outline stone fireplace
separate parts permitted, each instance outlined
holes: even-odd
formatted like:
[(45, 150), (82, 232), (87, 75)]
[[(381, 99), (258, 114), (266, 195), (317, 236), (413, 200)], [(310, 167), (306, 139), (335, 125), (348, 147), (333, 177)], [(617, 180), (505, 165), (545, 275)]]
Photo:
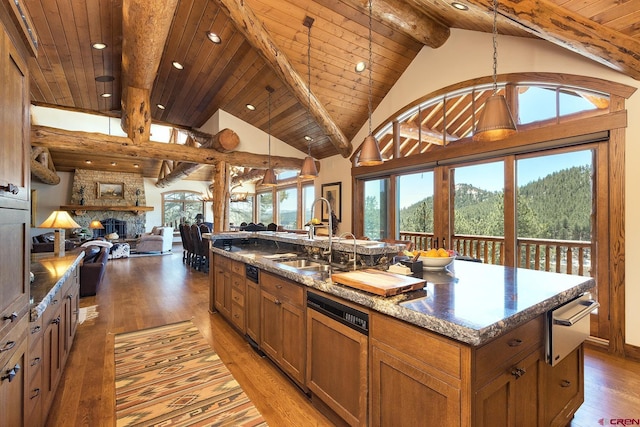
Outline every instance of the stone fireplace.
[[(90, 210), (83, 211), (78, 209), (73, 219), (81, 226), (88, 229), (91, 221), (96, 220), (101, 221), (105, 229), (99, 230), (91, 230), (93, 235), (102, 236), (115, 232), (122, 238), (134, 238), (145, 232), (146, 216), (144, 212), (122, 209), (126, 207), (146, 206), (146, 202), (143, 179), (142, 175), (129, 173), (111, 172), (77, 169), (74, 174), (70, 204), (76, 206), (91, 206)], [(123, 191), (115, 196), (101, 194), (100, 189), (106, 185), (115, 184), (119, 188)], [(103, 205), (105, 209), (95, 209)]]

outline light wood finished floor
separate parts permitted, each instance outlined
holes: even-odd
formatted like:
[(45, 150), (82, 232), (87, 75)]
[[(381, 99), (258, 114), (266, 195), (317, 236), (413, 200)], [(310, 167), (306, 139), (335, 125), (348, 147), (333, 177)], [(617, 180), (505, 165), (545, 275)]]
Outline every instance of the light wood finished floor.
[[(81, 306), (97, 305), (98, 317), (79, 326), (74, 343), (47, 422), (47, 426), (115, 426), (114, 395), (114, 357), (113, 350), (114, 334), (190, 319), (195, 323), (271, 426), (282, 427), (331, 426), (330, 422), (312, 406), (306, 396), (280, 373), (268, 359), (259, 357), (250, 347), (219, 315), (208, 313), (208, 276), (182, 265), (182, 248), (174, 246), (175, 255), (110, 260), (104, 280), (96, 296), (81, 299)], [(586, 385), (585, 402), (570, 425), (584, 427), (597, 426), (599, 419), (621, 418), (640, 419), (640, 364), (617, 359), (593, 350), (587, 350), (585, 381)]]

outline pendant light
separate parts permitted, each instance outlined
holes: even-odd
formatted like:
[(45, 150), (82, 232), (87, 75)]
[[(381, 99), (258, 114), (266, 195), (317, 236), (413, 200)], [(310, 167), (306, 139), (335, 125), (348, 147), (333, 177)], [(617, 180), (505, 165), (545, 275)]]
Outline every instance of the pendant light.
[[(319, 175), (315, 164), (315, 160), (311, 155), (311, 143), (313, 139), (310, 137), (305, 137), (308, 141), (308, 154), (305, 158), (301, 169), (299, 177), (303, 179), (314, 179)], [(308, 27), (308, 67), (308, 125), (310, 125), (311, 115), (311, 68), (310, 64), (311, 56), (311, 27), (314, 23), (314, 19), (308, 16), (306, 16), (303, 22), (304, 26)]]
[(271, 166), (271, 132), (270, 128), (271, 122), (271, 95), (274, 90), (271, 86), (266, 86), (266, 90), (269, 92), (268, 99), (268, 136), (269, 158), (268, 156), (269, 163), (269, 167), (265, 173), (262, 181), (262, 185), (269, 186), (273, 186), (277, 185), (277, 182), (275, 174)]
[(479, 142), (487, 142), (499, 140), (507, 137), (517, 132), (516, 126), (509, 109), (504, 96), (497, 94), (497, 12), (498, 4), (497, 0), (493, 0), (493, 94), (487, 100), (481, 113), (474, 133), (473, 140)]
[(383, 164), (383, 162), (379, 147), (378, 142), (372, 133), (372, 63), (372, 0), (369, 0), (368, 4), (369, 12), (369, 70), (368, 115), (368, 119), (369, 131), (368, 135), (364, 140), (362, 144), (358, 159), (358, 166), (371, 166)]

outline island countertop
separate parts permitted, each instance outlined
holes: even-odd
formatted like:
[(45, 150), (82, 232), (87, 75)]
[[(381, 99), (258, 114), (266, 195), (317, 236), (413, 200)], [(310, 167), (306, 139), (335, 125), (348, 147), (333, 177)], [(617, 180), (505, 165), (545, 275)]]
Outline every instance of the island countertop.
[(34, 275), (34, 280), (30, 286), (30, 321), (34, 322), (41, 316), (55, 295), (60, 289), (66, 280), (73, 272), (77, 267), (85, 255), (84, 251), (68, 251), (65, 256), (60, 257), (56, 256), (52, 253), (40, 253), (31, 255), (31, 271)]
[(532, 319), (577, 297), (595, 286), (595, 281), (589, 277), (570, 275), (456, 260), (446, 271), (423, 272), (426, 285), (423, 289), (389, 297), (381, 297), (333, 282), (329, 277), (285, 267), (266, 256), (272, 255), (272, 248), (255, 246), (244, 248), (235, 246), (230, 250), (212, 246), (212, 252), (259, 268), (287, 278), (313, 289), (322, 291), (467, 344), (474, 346), (479, 346), (527, 321)]

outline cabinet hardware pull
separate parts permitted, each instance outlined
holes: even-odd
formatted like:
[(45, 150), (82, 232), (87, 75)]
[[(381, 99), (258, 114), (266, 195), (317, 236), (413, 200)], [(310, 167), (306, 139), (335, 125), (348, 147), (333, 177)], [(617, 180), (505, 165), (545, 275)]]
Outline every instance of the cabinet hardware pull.
[(279, 284), (277, 284), (276, 287), (278, 289), (282, 289), (283, 286)]
[(516, 338), (509, 341), (508, 344), (511, 347), (515, 347), (519, 346), (524, 342), (520, 339)]
[(2, 191), (13, 193), (11, 194), (17, 195), (19, 192), (19, 187), (14, 184), (10, 183), (6, 184), (8, 185), (4, 185), (0, 186), (0, 189), (4, 190)]
[(31, 333), (34, 334), (40, 331), (41, 327), (39, 326), (35, 326), (37, 327), (32, 328)]
[(34, 358), (30, 366), (32, 367), (35, 366), (40, 363), (40, 357), (35, 357), (37, 358)]
[(281, 305), (281, 301), (277, 299), (275, 301), (274, 299), (274, 304), (279, 305)]
[(54, 324), (60, 324), (61, 319), (59, 315), (58, 317), (52, 320), (51, 323)]
[(33, 399), (39, 396), (40, 394), (40, 388), (35, 388), (33, 391), (32, 396), (31, 394), (30, 399)]
[(7, 374), (0, 377), (0, 381), (4, 381), (4, 380), (8, 379), (9, 382), (11, 382), (20, 370), (21, 368), (19, 364), (16, 364), (11, 370), (7, 370)]
[(564, 379), (566, 380), (562, 380), (560, 384), (562, 386), (560, 387), (566, 388), (571, 386), (571, 381)]
[(9, 315), (4, 315), (3, 317), (3, 321), (10, 320), (12, 323), (16, 318), (17, 320), (18, 315), (17, 312), (13, 312)]
[(8, 341), (5, 345), (4, 347), (0, 348), (0, 353), (10, 350), (15, 346), (16, 342), (14, 341)]
[(520, 368), (516, 367), (512, 369), (511, 374), (517, 379), (523, 376), (526, 372), (527, 371), (523, 368)]
[(59, 301), (56, 299), (55, 298), (52, 302), (52, 304), (58, 304)]

